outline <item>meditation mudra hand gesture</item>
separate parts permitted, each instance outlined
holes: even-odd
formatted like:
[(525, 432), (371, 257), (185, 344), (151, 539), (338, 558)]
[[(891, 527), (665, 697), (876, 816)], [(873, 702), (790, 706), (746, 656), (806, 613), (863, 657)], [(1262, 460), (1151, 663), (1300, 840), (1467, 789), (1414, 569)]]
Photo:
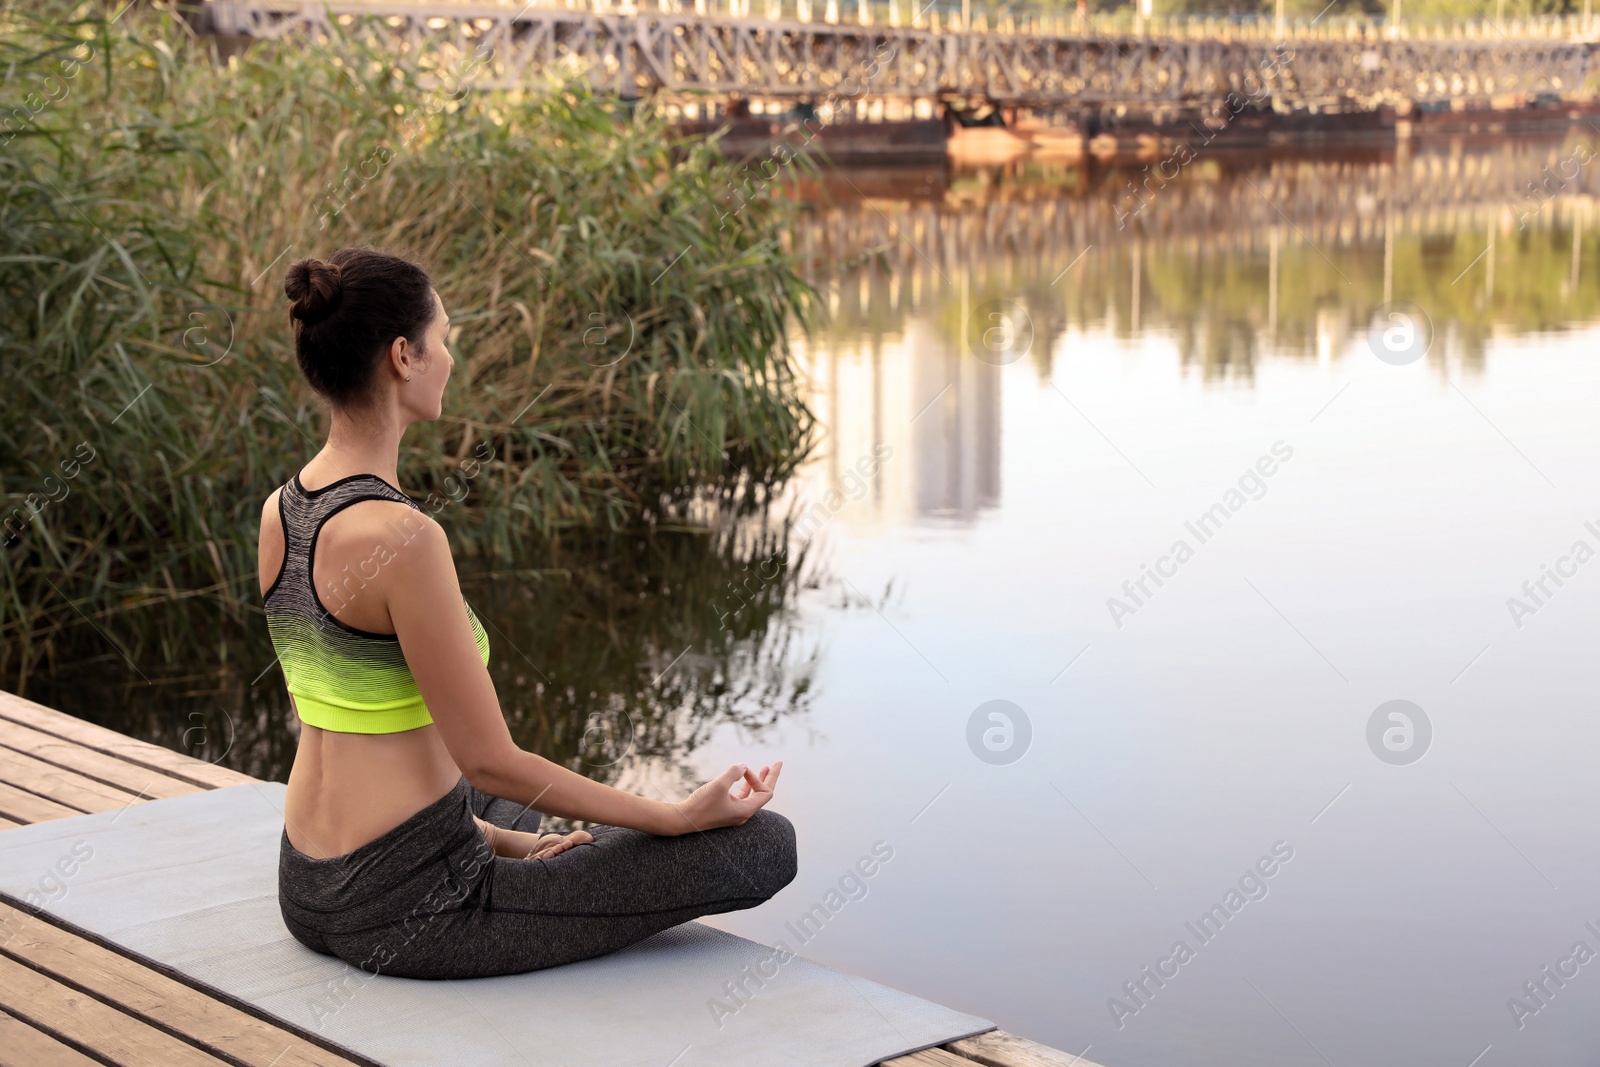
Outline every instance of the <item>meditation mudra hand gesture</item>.
[(678, 816), (694, 830), (741, 825), (771, 799), (782, 768), (781, 760), (754, 773), (744, 764), (735, 764), (717, 778), (702, 785), (686, 799), (674, 805)]
[[(744, 764), (733, 765), (719, 777), (701, 786), (689, 798), (674, 805), (680, 816), (697, 830), (741, 824), (770, 800), (782, 767), (781, 760), (754, 773)], [(563, 835), (556, 833), (538, 834), (500, 828), (474, 815), (475, 821), (492, 851), (498, 856), (536, 860), (549, 859), (578, 845), (593, 842), (593, 836), (583, 829)]]

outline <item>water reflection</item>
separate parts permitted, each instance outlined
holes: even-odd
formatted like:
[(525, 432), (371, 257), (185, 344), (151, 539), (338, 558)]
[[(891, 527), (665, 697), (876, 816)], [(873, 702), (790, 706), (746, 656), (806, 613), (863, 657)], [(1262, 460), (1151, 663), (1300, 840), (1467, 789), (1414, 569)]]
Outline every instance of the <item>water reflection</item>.
[(829, 324), (813, 342), (799, 341), (828, 441), (789, 499), (808, 502), (848, 488), (853, 460), (879, 447), (892, 450), (866, 504), (848, 509), (848, 524), (891, 526), (906, 520), (966, 523), (1001, 504), (1002, 372), (1012, 361), (1027, 363), (1044, 383), (1092, 337), (1110, 336), (1134, 356), (1154, 341), (1171, 342), (1182, 374), (1208, 385), (1250, 387), (1265, 360), (1280, 357), (1327, 366), (1388, 321), (1384, 309), (1400, 300), (1420, 308), (1432, 338), (1424, 359), (1441, 380), (1480, 375), (1491, 336), (1569, 329), (1600, 318), (1594, 175), (1565, 165), (1582, 156), (1589, 141), (1578, 136), (1492, 142), (1461, 139), (1315, 157), (1204, 157), (1131, 210), (1128, 191), (1149, 169), (1082, 165), (970, 172), (868, 171), (837, 174), (802, 191), (814, 200), (795, 246), (820, 264), (851, 263), (824, 279)]
[(823, 457), (801, 478), (804, 485), (823, 475), (824, 481), (811, 485), (808, 499), (822, 499), (830, 489), (852, 496), (852, 475), (859, 475), (863, 457), (885, 454), (871, 481), (871, 498), (865, 508), (851, 507), (854, 518), (869, 513), (875, 522), (894, 522), (908, 517), (965, 521), (1000, 503), (1000, 368), (983, 364), (921, 320), (911, 320), (902, 336), (871, 338), (860, 352), (855, 346), (835, 344), (817, 352), (798, 342), (811, 375), (813, 406), (830, 432)]
[(893, 183), (867, 176), (840, 176), (821, 190), (832, 202), (817, 205), (795, 244), (820, 263), (854, 259), (859, 265), (832, 280), (830, 345), (882, 344), (905, 338), (914, 319), (952, 347), (973, 329), (965, 313), (1003, 303), (1021, 308), (1035, 337), (1029, 359), (1046, 375), (1053, 355), (1073, 331), (1104, 330), (1129, 343), (1151, 333), (1175, 337), (1184, 367), (1209, 380), (1249, 380), (1266, 353), (1327, 360), (1351, 338), (1366, 333), (1376, 308), (1402, 298), (1421, 306), (1433, 320), (1439, 339), (1427, 359), (1444, 374), (1454, 367), (1477, 371), (1493, 328), (1539, 332), (1591, 321), (1600, 310), (1600, 288), (1583, 282), (1596, 250), (1595, 174), (1577, 165), (1590, 141), (1577, 136), (1507, 142), (1402, 143), (1392, 151), (1318, 158), (1204, 156), (1175, 179), (1130, 201), (1129, 185), (1148, 183), (1148, 168), (1105, 168), (1093, 164), (960, 174), (939, 187), (904, 179), (917, 196), (890, 197)]

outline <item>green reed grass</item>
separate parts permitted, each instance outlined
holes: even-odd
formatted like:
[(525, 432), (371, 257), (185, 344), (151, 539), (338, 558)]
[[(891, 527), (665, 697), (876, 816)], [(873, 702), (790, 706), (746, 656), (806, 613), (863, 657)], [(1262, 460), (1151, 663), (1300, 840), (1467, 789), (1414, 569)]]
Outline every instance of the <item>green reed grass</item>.
[[(0, 522), (12, 518), (0, 569), (0, 676), (16, 687), (85, 619), (135, 663), (177, 663), (200, 633), (190, 624), (144, 626), (139, 620), (176, 600), (204, 603), (220, 621), (244, 625), (259, 605), (255, 552), (261, 502), (321, 445), (326, 416), (297, 375), (281, 282), (288, 262), (353, 243), (406, 252), (428, 263), (453, 321), (456, 364), (441, 420), (412, 429), (401, 458), (401, 483), (438, 514), (465, 555), (523, 557), (530, 545), (759, 506), (808, 454), (814, 431), (785, 338), (790, 323), (810, 324), (816, 304), (785, 241), (794, 208), (768, 199), (728, 214), (733, 170), (709, 144), (675, 143), (663, 115), (596, 96), (575, 80), (510, 91), (478, 89), (471, 57), (403, 56), (381, 32), (352, 28), (336, 41), (261, 43), (226, 58), (162, 6), (132, 8), (113, 22), (102, 5), (0, 3), (0, 347)], [(95, 456), (65, 476), (80, 443)], [(490, 458), (464, 478), (462, 462)]]

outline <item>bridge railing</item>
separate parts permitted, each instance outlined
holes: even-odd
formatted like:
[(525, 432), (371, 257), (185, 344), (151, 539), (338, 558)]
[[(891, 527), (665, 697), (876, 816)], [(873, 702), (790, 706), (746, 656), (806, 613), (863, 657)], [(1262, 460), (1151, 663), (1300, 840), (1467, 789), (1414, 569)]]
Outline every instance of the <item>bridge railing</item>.
[(1396, 22), (1381, 18), (1329, 16), (1276, 19), (1272, 16), (1140, 15), (1131, 7), (1081, 18), (1071, 10), (1044, 12), (963, 0), (628, 0), (332, 0), (329, 5), (336, 13), (421, 14), (442, 19), (503, 16), (552, 9), (623, 15), (662, 13), (724, 19), (813, 22), (840, 25), (903, 27), (939, 32), (967, 32), (1041, 36), (1159, 37), (1215, 41), (1242, 40), (1600, 40), (1600, 15), (1544, 15), (1499, 19), (1403, 18)]

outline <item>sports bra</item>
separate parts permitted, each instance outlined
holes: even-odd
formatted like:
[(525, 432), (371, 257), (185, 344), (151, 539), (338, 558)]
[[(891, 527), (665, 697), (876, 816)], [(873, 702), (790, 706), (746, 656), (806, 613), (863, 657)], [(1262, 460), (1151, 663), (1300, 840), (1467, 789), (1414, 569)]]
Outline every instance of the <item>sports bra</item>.
[[(280, 572), (262, 598), (269, 632), (301, 721), (329, 731), (370, 734), (397, 733), (433, 723), (405, 658), (397, 635), (369, 632), (347, 625), (334, 614), (355, 597), (420, 527), (409, 520), (389, 524), (393, 534), (353, 571), (346, 565), (337, 594), (340, 599), (330, 612), (314, 585), (313, 564), (317, 538), (326, 521), (343, 509), (363, 500), (380, 499), (403, 503), (420, 512), (418, 504), (376, 474), (353, 474), (314, 491), (303, 488), (298, 473), (279, 490), (279, 512), (286, 546)], [(482, 660), (487, 665), (489, 654), (487, 635), (471, 607), (462, 599)]]

